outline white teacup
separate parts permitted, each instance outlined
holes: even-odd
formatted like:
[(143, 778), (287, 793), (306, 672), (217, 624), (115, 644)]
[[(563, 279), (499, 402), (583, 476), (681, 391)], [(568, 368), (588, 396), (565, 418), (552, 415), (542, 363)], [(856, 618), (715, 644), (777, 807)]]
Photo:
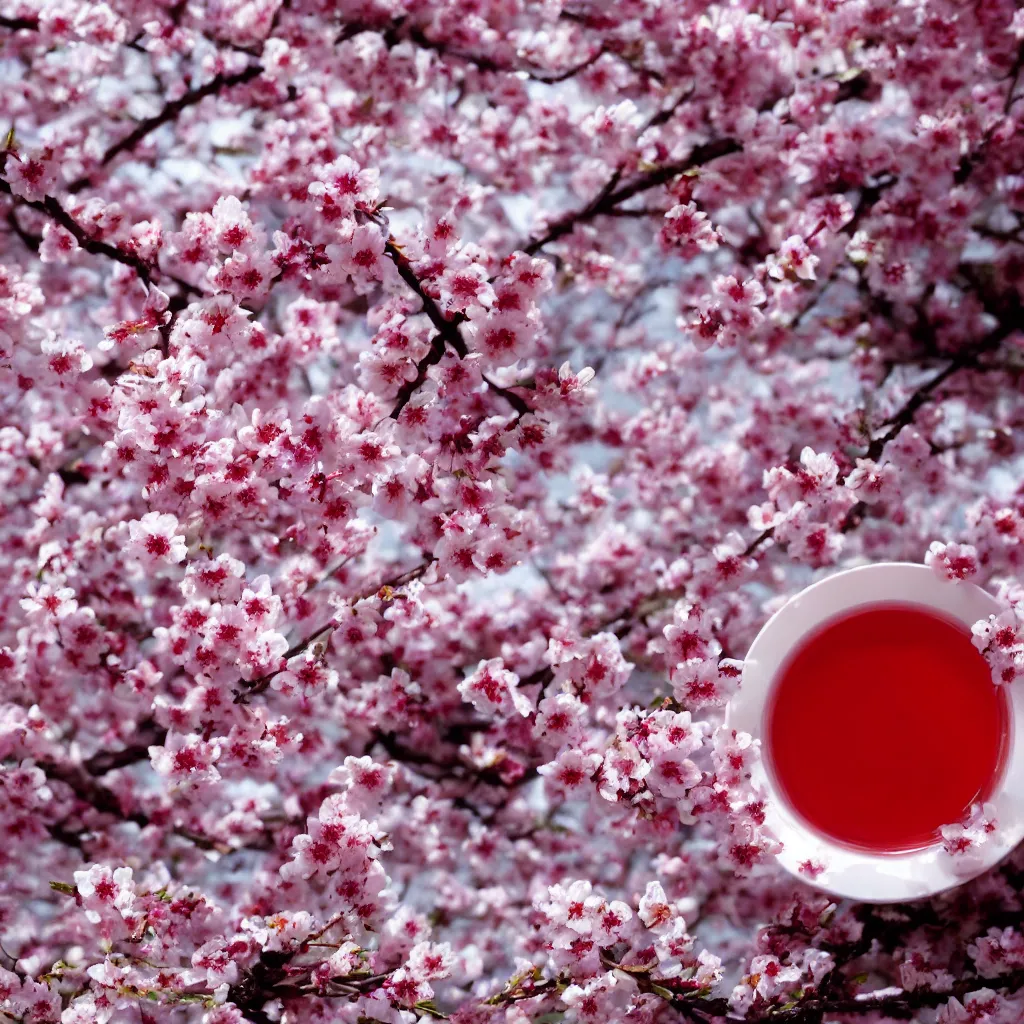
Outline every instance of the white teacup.
[[(912, 851), (876, 854), (846, 847), (812, 829), (795, 814), (774, 782), (768, 761), (771, 753), (762, 745), (762, 761), (755, 766), (753, 780), (766, 798), (766, 825), (784, 846), (777, 858), (782, 866), (801, 879), (839, 897), (872, 902), (900, 902), (926, 897), (960, 884), (994, 866), (1024, 838), (1024, 686), (1009, 685), (1008, 744), (1006, 758), (988, 804), (994, 805), (997, 827), (968, 859), (949, 856), (938, 839), (934, 845)], [(1002, 610), (994, 597), (971, 583), (945, 581), (925, 565), (905, 563), (879, 563), (842, 571), (812, 585), (792, 598), (764, 625), (746, 655), (740, 690), (726, 710), (726, 725), (763, 740), (773, 684), (786, 659), (804, 639), (828, 621), (860, 607), (894, 602), (922, 607), (959, 622), (969, 630), (974, 623)], [(810, 872), (801, 865), (815, 865)]]

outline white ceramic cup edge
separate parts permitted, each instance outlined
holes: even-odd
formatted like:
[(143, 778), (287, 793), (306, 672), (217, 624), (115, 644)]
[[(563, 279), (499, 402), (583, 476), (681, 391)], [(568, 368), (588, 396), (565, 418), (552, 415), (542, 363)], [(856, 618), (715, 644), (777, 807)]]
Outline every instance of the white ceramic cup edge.
[[(766, 825), (783, 845), (777, 861), (796, 877), (836, 896), (871, 902), (902, 902), (926, 897), (959, 885), (996, 865), (1024, 838), (1024, 687), (1009, 688), (1009, 743), (1004, 770), (990, 801), (996, 806), (999, 827), (970, 862), (957, 861), (938, 845), (902, 854), (873, 855), (840, 845), (815, 832), (798, 819), (778, 793), (763, 763), (756, 764), (753, 781), (766, 797)], [(943, 580), (926, 565), (893, 562), (867, 565), (841, 571), (818, 581), (794, 596), (765, 623), (746, 655), (740, 689), (726, 709), (726, 725), (761, 739), (763, 718), (776, 673), (796, 644), (826, 621), (860, 606), (882, 602), (906, 603), (927, 607), (967, 626), (1000, 610), (999, 602), (986, 591), (970, 583)], [(809, 861), (823, 868), (813, 878), (800, 868)]]

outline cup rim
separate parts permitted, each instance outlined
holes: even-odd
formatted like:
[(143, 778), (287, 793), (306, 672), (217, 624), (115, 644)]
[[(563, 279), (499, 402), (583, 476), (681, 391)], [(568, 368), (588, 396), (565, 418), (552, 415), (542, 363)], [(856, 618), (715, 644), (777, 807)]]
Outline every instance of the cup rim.
[[(1007, 692), (1009, 738), (1002, 774), (989, 802), (995, 806), (997, 829), (967, 858), (947, 855), (940, 842), (919, 850), (877, 854), (850, 848), (819, 834), (797, 817), (779, 792), (762, 759), (756, 760), (751, 780), (765, 797), (765, 825), (783, 846), (775, 858), (782, 867), (802, 881), (838, 897), (873, 902), (903, 902), (927, 897), (967, 882), (1000, 862), (1024, 837), (1024, 687), (1009, 687)], [(859, 607), (881, 603), (899, 603), (925, 607), (970, 628), (977, 621), (1003, 610), (996, 598), (971, 582), (944, 580), (929, 567), (917, 563), (885, 562), (858, 566), (832, 574), (794, 595), (767, 620), (750, 647), (743, 665), (740, 689), (726, 707), (725, 726), (747, 733), (761, 741), (766, 710), (777, 672), (796, 645), (828, 620)]]

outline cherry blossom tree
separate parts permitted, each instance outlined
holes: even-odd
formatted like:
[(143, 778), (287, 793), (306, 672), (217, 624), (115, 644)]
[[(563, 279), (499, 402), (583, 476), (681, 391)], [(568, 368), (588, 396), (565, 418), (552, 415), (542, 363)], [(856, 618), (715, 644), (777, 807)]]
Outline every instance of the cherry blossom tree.
[[(1024, 1018), (1024, 855), (932, 900), (892, 907), (839, 903), (780, 871), (750, 772), (759, 744), (722, 724), (749, 643), (770, 612), (819, 575), (866, 560), (913, 560), (997, 591), (1006, 611), (974, 629), (1000, 685), (1024, 685), (1024, 615), (1024, 11), (998, 0), (1, 0), (0, 59), (5, 139), (0, 158), (0, 1021), (27, 1024), (335, 1024), (560, 1024), (710, 1022), (1015, 1024)], [(969, 853), (993, 824), (985, 809), (942, 832), (950, 857)]]

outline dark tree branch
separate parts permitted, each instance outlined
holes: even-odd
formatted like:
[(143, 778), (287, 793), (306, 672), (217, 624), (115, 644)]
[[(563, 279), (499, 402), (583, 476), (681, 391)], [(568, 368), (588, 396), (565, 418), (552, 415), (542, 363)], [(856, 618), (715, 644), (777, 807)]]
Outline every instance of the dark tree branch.
[(492, 73), (505, 73), (510, 74), (523, 73), (533, 80), (549, 84), (565, 81), (591, 66), (604, 54), (605, 50), (601, 47), (581, 63), (560, 72), (545, 72), (528, 66), (524, 67), (503, 64), (487, 56), (469, 53), (453, 49), (444, 44), (429, 39), (420, 27), (414, 26), (402, 34), (399, 21), (395, 28), (384, 33), (389, 46), (406, 38), (422, 49), (429, 50), (436, 53), (443, 58), (453, 58), (471, 64), (479, 70)]
[(12, 17), (0, 16), (0, 28), (4, 28), (13, 31), (25, 30), (32, 31), (37, 31), (39, 27), (39, 19), (31, 18)]
[(21, 226), (17, 218), (16, 211), (16, 207), (12, 206), (7, 215), (6, 221), (11, 230), (22, 242), (29, 251), (33, 253), (38, 253), (42, 240), (39, 236), (34, 235), (24, 230)]
[(272, 1024), (271, 1018), (262, 1010), (264, 1004), (280, 996), (274, 989), (288, 977), (287, 966), (294, 954), (281, 951), (270, 951), (264, 950), (253, 966), (243, 972), (241, 980), (228, 990), (227, 1000), (237, 1006), (252, 1024)]
[[(912, 423), (915, 415), (923, 407), (936, 391), (960, 370), (971, 369), (984, 369), (978, 362), (980, 356), (996, 349), (1015, 330), (1020, 319), (1020, 308), (1016, 306), (1004, 312), (1004, 318), (1000, 325), (971, 349), (956, 357), (942, 370), (917, 388), (888, 422), (890, 428), (872, 440), (861, 457), (877, 462), (890, 442), (894, 440), (904, 428)], [(627, 616), (620, 614), (605, 623), (604, 627), (620, 623), (617, 634), (622, 638), (634, 622), (645, 619), (663, 609), (683, 595), (678, 591), (659, 591), (648, 596), (633, 613)], [(864, 521), (867, 506), (859, 502), (850, 509), (839, 528), (844, 534), (854, 530)], [(775, 534), (775, 527), (769, 527), (756, 536), (740, 554), (744, 558), (751, 556)]]
[(403, 383), (398, 392), (395, 405), (389, 415), (393, 419), (397, 420), (413, 395), (422, 385), (425, 381), (429, 367), (440, 362), (445, 352), (445, 347), (441, 335), (435, 334), (431, 339), (431, 346), (427, 354), (420, 359), (416, 365), (416, 374), (414, 378)]
[(617, 188), (621, 175), (621, 170), (616, 170), (602, 189), (588, 205), (580, 210), (569, 213), (554, 222), (543, 235), (526, 244), (522, 250), (530, 255), (534, 255), (549, 244), (570, 233), (579, 225), (590, 221), (598, 216), (612, 213), (620, 204), (641, 193), (665, 184), (690, 169), (704, 165), (720, 157), (742, 151), (741, 145), (733, 139), (721, 139), (696, 147), (685, 161), (675, 162), (639, 175)]
[(919, 1009), (939, 1007), (954, 997), (960, 999), (973, 991), (986, 988), (998, 991), (1015, 992), (1024, 987), (1024, 970), (1019, 970), (994, 978), (971, 977), (961, 978), (949, 991), (941, 992), (923, 988), (903, 991), (897, 994), (801, 1000), (800, 1005), (786, 1010), (775, 1011), (760, 1018), (783, 1024), (812, 1024), (826, 1013), (834, 1013), (856, 1015), (871, 1013), (883, 1013), (892, 1018), (912, 1020)]
[(129, 766), (149, 757), (148, 751), (150, 746), (162, 745), (166, 741), (167, 730), (159, 726), (154, 720), (146, 720), (139, 725), (131, 745), (117, 751), (100, 751), (83, 762), (84, 769), (91, 776), (102, 776), (109, 772)]
[[(577, 64), (559, 71), (550, 71), (527, 65), (504, 63), (485, 54), (479, 54), (456, 49), (445, 43), (431, 39), (420, 26), (410, 25), (406, 15), (384, 23), (354, 22), (345, 23), (340, 29), (334, 40), (335, 46), (363, 32), (375, 32), (380, 34), (389, 49), (403, 42), (409, 41), (420, 49), (434, 53), (443, 59), (462, 61), (482, 72), (496, 74), (523, 74), (532, 80), (546, 84), (554, 84), (568, 80), (590, 67), (605, 54), (612, 52), (603, 43), (589, 56)], [(638, 68), (631, 64), (631, 68), (639, 74), (658, 79), (661, 75), (646, 68)]]
[(151, 819), (139, 812), (126, 812), (115, 794), (109, 789), (98, 782), (85, 768), (51, 762), (40, 762), (39, 766), (45, 773), (49, 779), (62, 782), (68, 786), (79, 800), (100, 813), (110, 815), (122, 821), (135, 823), (141, 828), (148, 826)]
[[(414, 393), (420, 388), (426, 379), (428, 368), (439, 363), (448, 346), (461, 358), (465, 358), (469, 351), (458, 325), (465, 317), (448, 318), (433, 297), (429, 295), (413, 269), (410, 262), (393, 238), (389, 238), (385, 245), (385, 251), (394, 263), (401, 278), (421, 300), (423, 313), (428, 317), (438, 333), (432, 337), (430, 350), (416, 363), (416, 377), (403, 383), (396, 397), (396, 402), (389, 417), (397, 420)], [(505, 399), (516, 411), (520, 417), (532, 411), (531, 407), (522, 397), (484, 377), (485, 384), (496, 394)]]
[(1018, 53), (1011, 72), (1011, 78), (1003, 108), (1003, 114), (1008, 115), (1012, 106), (1015, 101), (1015, 94), (1022, 70), (1024, 70), (1024, 43), (1018, 50)]
[[(115, 793), (100, 781), (98, 777), (108, 771), (129, 766), (149, 759), (149, 745), (161, 745), (166, 739), (167, 731), (152, 722), (147, 722), (140, 728), (143, 738), (120, 751), (99, 753), (78, 766), (47, 761), (38, 762), (49, 780), (63, 783), (70, 788), (80, 803), (100, 814), (113, 818), (120, 823), (130, 822), (143, 829), (152, 823), (151, 817), (140, 811), (126, 811)], [(83, 837), (97, 830), (91, 827), (75, 830), (68, 828), (65, 820), (48, 826), (51, 837), (62, 844), (83, 849)], [(184, 828), (175, 827), (170, 830), (178, 837), (203, 850), (230, 851), (230, 845)], [(246, 845), (250, 849), (270, 849), (273, 845), (273, 836), (265, 829), (261, 837)]]
[[(870, 214), (886, 190), (894, 186), (898, 180), (895, 176), (887, 176), (875, 184), (861, 189), (851, 220), (840, 229), (851, 237), (858, 231), (862, 221)], [(813, 311), (830, 287), (838, 278), (843, 269), (850, 265), (844, 260), (839, 262), (829, 276), (824, 280), (811, 297), (810, 301), (799, 311), (790, 324), (792, 328), (798, 327), (809, 314)]]
[[(104, 256), (132, 269), (145, 286), (151, 286), (153, 268), (138, 256), (119, 247), (94, 238), (68, 213), (56, 198), (49, 196), (40, 201), (28, 200), (15, 196), (7, 180), (0, 176), (0, 192), (11, 195), (18, 204), (42, 212), (70, 233), (76, 240), (80, 247), (91, 254)], [(4, 166), (0, 165), (0, 174)]]
[[(916, 389), (892, 418), (888, 421), (889, 429), (871, 441), (861, 458), (877, 462), (888, 444), (896, 438), (903, 429), (911, 424), (916, 414), (939, 388), (960, 370), (976, 368), (979, 355), (996, 348), (1012, 331), (1010, 324), (1004, 324), (995, 330), (970, 351), (958, 356), (942, 370)], [(840, 527), (841, 532), (849, 532), (863, 521), (867, 508), (863, 503), (859, 502), (849, 510)], [(751, 556), (765, 541), (774, 536), (774, 527), (770, 527), (754, 538), (743, 552), (743, 557)]]
[[(187, 92), (177, 99), (169, 102), (156, 114), (139, 122), (133, 130), (106, 150), (98, 166), (103, 168), (122, 153), (130, 151), (151, 132), (173, 121), (186, 109), (199, 103), (204, 99), (225, 90), (250, 81), (262, 73), (262, 65), (254, 64), (232, 75), (219, 74), (203, 85)], [(75, 193), (87, 187), (91, 182), (91, 177), (87, 175), (78, 179), (68, 187), (68, 192)]]
[(495, 383), (487, 376), (483, 374), (483, 379), (488, 388), (498, 395), (505, 399), (516, 411), (519, 417), (533, 412), (532, 408), (522, 397), (511, 390)]
[[(949, 991), (941, 992), (925, 988), (882, 993), (824, 995), (821, 989), (812, 990), (797, 1000), (796, 1005), (785, 1008), (763, 1004), (742, 1015), (731, 1013), (729, 999), (682, 995), (673, 995), (668, 1001), (672, 1007), (691, 1019), (706, 1021), (721, 1020), (737, 1024), (766, 1024), (771, 1021), (780, 1024), (821, 1024), (823, 1014), (857, 1015), (880, 1012), (892, 1018), (911, 1020), (919, 1009), (939, 1007), (954, 997), (959, 999), (973, 991), (983, 988), (1011, 992), (1024, 988), (1024, 970), (1020, 969), (995, 978), (962, 977)], [(645, 971), (628, 970), (642, 992), (652, 992), (666, 998), (666, 989), (671, 992), (672, 979), (654, 983)], [(611, 970), (620, 966), (605, 950), (601, 952), (602, 963)], [(850, 959), (867, 951), (854, 944)], [(830, 988), (822, 981), (822, 989)]]
[[(358, 595), (354, 600), (366, 599), (383, 590), (400, 586), (419, 578), (428, 570), (434, 560), (432, 556), (420, 565), (384, 580), (368, 593)], [(330, 634), (338, 624), (338, 620), (333, 615), (330, 620), (306, 635), (290, 647), (282, 657), (284, 663), (304, 652), (325, 634)], [(278, 669), (254, 680), (241, 682), (243, 689), (236, 696), (236, 703), (246, 703), (249, 696), (265, 691), (275, 677), (285, 670), (285, 665)]]
[(1007, 319), (973, 348), (957, 356), (942, 370), (917, 388), (888, 422), (889, 430), (872, 440), (864, 457), (876, 462), (884, 449), (904, 428), (912, 423), (916, 414), (929, 399), (931, 395), (959, 371), (977, 367), (979, 356), (998, 347), (1015, 329), (1015, 320)]
[(434, 299), (427, 294), (421, 282), (413, 270), (410, 262), (392, 237), (385, 243), (385, 251), (394, 263), (402, 279), (420, 299), (423, 305), (423, 311), (428, 317), (443, 340), (449, 346), (463, 359), (468, 353), (468, 349), (458, 329), (457, 322), (446, 317)]
[[(611, 214), (623, 203), (637, 195), (667, 183), (687, 171), (707, 164), (719, 158), (741, 152), (743, 147), (737, 140), (723, 137), (695, 147), (685, 160), (677, 161), (638, 175), (619, 187), (622, 169), (617, 169), (606, 184), (590, 203), (581, 210), (569, 213), (555, 221), (544, 234), (523, 246), (523, 251), (532, 256), (549, 244), (574, 230), (577, 225), (588, 222), (598, 216)], [(870, 89), (872, 84), (868, 75), (862, 72), (848, 78), (839, 84), (834, 102), (839, 103), (864, 96)], [(659, 112), (645, 128), (668, 119), (690, 93), (684, 92), (677, 101), (664, 112)], [(875, 202), (878, 196), (870, 197), (871, 189), (867, 189), (869, 202)], [(883, 189), (892, 183), (887, 182), (876, 188)], [(774, 105), (774, 101), (767, 104), (768, 110)]]

